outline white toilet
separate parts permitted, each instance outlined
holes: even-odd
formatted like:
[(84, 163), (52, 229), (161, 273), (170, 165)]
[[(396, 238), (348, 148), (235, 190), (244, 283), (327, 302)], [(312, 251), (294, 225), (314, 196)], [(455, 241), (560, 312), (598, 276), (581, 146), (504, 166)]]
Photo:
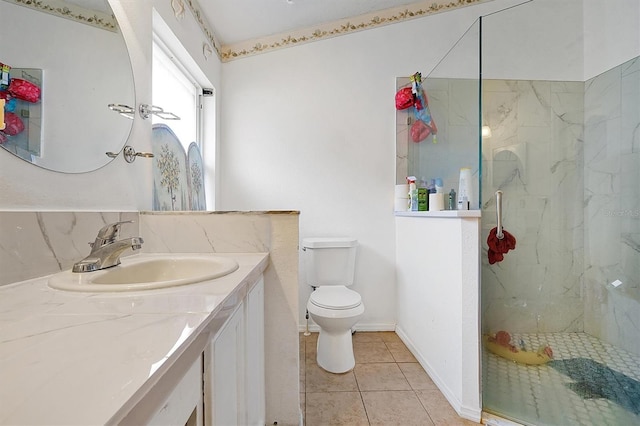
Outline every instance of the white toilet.
[(317, 362), (320, 367), (332, 373), (343, 373), (353, 369), (355, 362), (352, 344), (352, 328), (365, 312), (360, 294), (348, 288), (354, 281), (357, 240), (352, 238), (304, 238), (302, 246), (306, 283), (316, 289), (312, 292), (307, 305), (307, 309), (312, 319), (320, 328), (317, 346)]

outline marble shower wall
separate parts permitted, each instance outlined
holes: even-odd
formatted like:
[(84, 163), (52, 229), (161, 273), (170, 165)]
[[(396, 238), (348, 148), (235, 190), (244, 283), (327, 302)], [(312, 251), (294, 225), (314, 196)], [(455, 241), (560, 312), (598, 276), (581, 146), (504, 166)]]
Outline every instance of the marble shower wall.
[[(503, 225), (517, 237), (517, 249), (505, 255), (504, 261), (489, 266), (484, 251), (482, 262), (482, 297), (483, 331), (507, 330), (521, 332), (583, 331), (636, 354), (640, 354), (640, 236), (640, 59), (635, 58), (584, 83), (572, 82), (487, 80), (483, 82), (483, 118), (492, 130), (492, 137), (483, 141), (483, 247), (490, 229), (496, 224), (495, 190), (503, 190)], [(623, 282), (618, 286), (611, 285), (616, 280)]]
[[(583, 305), (581, 287), (583, 268), (583, 177), (582, 168), (584, 83), (578, 82), (483, 80), (483, 123), (492, 129), (492, 137), (483, 140), (482, 217), (482, 306), (483, 332), (493, 332), (503, 329), (512, 332), (574, 332), (583, 330)], [(517, 239), (516, 249), (506, 254), (504, 260), (493, 265), (488, 264), (486, 240), (490, 230), (496, 226), (496, 210), (495, 193), (498, 189), (503, 191), (503, 227)]]
[[(640, 247), (640, 59), (636, 58), (585, 82), (585, 136), (584, 140), (585, 184), (584, 196), (585, 216), (585, 272), (584, 276), (585, 292), (585, 331), (613, 344), (640, 355)], [(616, 288), (611, 283), (618, 279), (623, 283)]]
[(0, 213), (0, 285), (4, 285), (51, 274), (71, 268), (73, 264), (87, 256), (90, 251), (89, 242), (93, 242), (100, 228), (109, 223), (131, 220), (135, 223), (122, 225), (121, 236), (139, 236), (138, 212), (33, 212), (5, 211)]

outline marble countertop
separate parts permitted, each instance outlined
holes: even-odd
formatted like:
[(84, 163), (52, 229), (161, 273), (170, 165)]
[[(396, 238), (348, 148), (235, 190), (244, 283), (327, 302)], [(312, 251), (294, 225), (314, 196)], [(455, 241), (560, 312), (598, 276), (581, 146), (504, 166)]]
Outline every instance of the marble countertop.
[(233, 304), (238, 304), (248, 289), (264, 271), (268, 263), (268, 253), (240, 254), (214, 254), (234, 258), (239, 264), (238, 270), (224, 277), (201, 283), (163, 289), (121, 293), (85, 293), (61, 291), (47, 287), (47, 276), (0, 287), (0, 424), (21, 425), (87, 425), (112, 423), (120, 415), (135, 405), (134, 399), (149, 391), (155, 382), (203, 331), (211, 332), (210, 324)]

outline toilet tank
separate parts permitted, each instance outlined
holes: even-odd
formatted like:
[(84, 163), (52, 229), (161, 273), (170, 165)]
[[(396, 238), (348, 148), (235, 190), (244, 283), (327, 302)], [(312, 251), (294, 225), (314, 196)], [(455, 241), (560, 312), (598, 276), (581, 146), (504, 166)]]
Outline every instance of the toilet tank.
[(303, 260), (303, 265), (306, 283), (311, 286), (317, 286), (338, 285), (351, 286), (354, 281), (356, 251), (358, 243), (356, 239), (348, 237), (342, 237), (328, 238), (318, 237), (316, 238), (306, 238), (302, 240)]

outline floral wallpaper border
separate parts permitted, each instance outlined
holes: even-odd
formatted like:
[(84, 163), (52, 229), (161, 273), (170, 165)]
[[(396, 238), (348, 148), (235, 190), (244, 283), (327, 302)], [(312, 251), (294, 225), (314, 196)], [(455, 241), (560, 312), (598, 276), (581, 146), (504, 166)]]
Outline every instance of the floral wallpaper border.
[(99, 11), (85, 8), (77, 5), (60, 0), (5, 0), (12, 3), (56, 16), (65, 18), (106, 30), (115, 32), (119, 29), (114, 15)]
[(490, 0), (426, 0), (409, 5), (363, 15), (353, 18), (336, 21), (288, 33), (283, 33), (259, 39), (255, 39), (224, 46), (220, 44), (205, 18), (196, 0), (181, 0), (187, 4), (197, 22), (222, 62), (226, 62), (281, 48), (285, 48), (347, 34), (376, 27), (410, 20), (485, 2)]

